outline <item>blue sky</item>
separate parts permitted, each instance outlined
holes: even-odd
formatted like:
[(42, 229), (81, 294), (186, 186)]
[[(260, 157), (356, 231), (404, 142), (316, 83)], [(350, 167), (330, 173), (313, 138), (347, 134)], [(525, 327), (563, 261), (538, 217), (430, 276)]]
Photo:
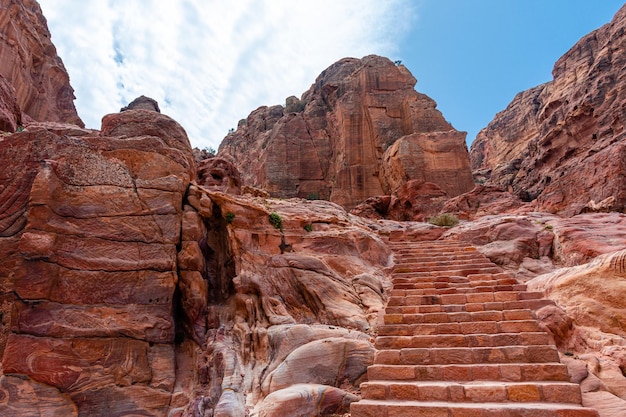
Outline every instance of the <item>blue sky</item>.
[(194, 146), (217, 148), (222, 138), (253, 110), (262, 105), (284, 104), (285, 98), (291, 95), (300, 96), (326, 67), (345, 56), (360, 57), (373, 53), (402, 61), (418, 80), (417, 90), (434, 98), (446, 118), (455, 128), (468, 132), (468, 142), (521, 91), (550, 80), (552, 66), (578, 39), (609, 21), (622, 4), (618, 1), (546, 0), (327, 0), (306, 1), (276, 0), (110, 0), (89, 1), (67, 0), (39, 0), (52, 34), (52, 39), (69, 72), (79, 114), (88, 127), (99, 129), (102, 115), (116, 111), (141, 94), (156, 98), (162, 111), (183, 124)]
[(416, 89), (434, 99), (447, 120), (457, 129), (468, 132), (467, 141), (471, 143), (480, 129), (485, 128), (497, 112), (504, 110), (517, 93), (551, 80), (553, 64), (583, 36), (609, 22), (622, 5), (622, 1), (542, 0), (515, 1), (511, 0), (423, 0), (417, 8), (417, 17), (406, 37), (400, 45), (398, 56), (418, 80)]

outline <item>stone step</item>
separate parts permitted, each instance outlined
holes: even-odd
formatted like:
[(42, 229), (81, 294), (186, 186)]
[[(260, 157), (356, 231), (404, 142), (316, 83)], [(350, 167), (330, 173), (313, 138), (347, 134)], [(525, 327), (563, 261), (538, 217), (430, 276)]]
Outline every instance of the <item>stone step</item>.
[(471, 402), (489, 403), (494, 402), (537, 402), (582, 404), (581, 390), (578, 384), (557, 381), (537, 382), (514, 382), (482, 381), (463, 383), (440, 381), (416, 381), (412, 382), (396, 381), (372, 381), (361, 384), (362, 399), (382, 400), (386, 399), (393, 400)]
[(507, 381), (516, 382), (539, 381), (569, 381), (569, 375), (566, 366), (558, 362), (552, 363), (514, 363), (492, 364), (487, 363), (478, 365), (472, 364), (399, 365), (376, 364), (368, 366), (367, 373), (368, 381), (380, 380), (399, 381), (451, 381), (464, 382), (485, 380), (490, 381)]
[(394, 324), (385, 324), (380, 326), (378, 330), (378, 336), (394, 336), (403, 337), (417, 335), (452, 334), (466, 335), (473, 334), (521, 333), (522, 332), (540, 332), (542, 329), (536, 320), (507, 320), (503, 321), (481, 321), (459, 322), (437, 323)]
[(385, 350), (386, 346), (377, 343), (374, 364), (383, 365), (432, 365), (459, 364), (467, 365), (478, 364), (531, 363), (551, 363), (560, 361), (558, 352), (554, 346), (550, 345), (512, 346), (478, 347), (443, 347), (401, 348), (397, 346), (390, 346)]
[(498, 321), (521, 320), (534, 320), (535, 318), (530, 309), (521, 309), (517, 310), (499, 310), (466, 312), (430, 312), (414, 314), (384, 314), (384, 324), (408, 324), (431, 323), (446, 323), (484, 321)]
[(427, 295), (401, 296), (390, 296), (387, 306), (412, 306), (441, 304), (445, 305), (454, 304), (480, 303), (517, 301), (537, 299), (543, 298), (543, 293), (539, 292), (521, 291), (501, 291), (497, 292), (480, 292), (464, 294), (465, 293), (455, 294)]
[(544, 332), (530, 332), (528, 333), (515, 333), (481, 334), (466, 335), (450, 334), (426, 335), (419, 335), (407, 336), (398, 340), (393, 338), (398, 336), (379, 336), (375, 345), (381, 349), (422, 348), (455, 347), (485, 347), (508, 346), (523, 345), (521, 346), (540, 345), (550, 345), (550, 338), (548, 334)]
[(493, 299), (493, 293), (490, 297), (489, 293), (478, 293), (474, 294), (467, 294), (466, 303), (458, 304), (440, 304), (436, 303), (432, 304), (408, 305), (387, 306), (385, 310), (386, 314), (414, 314), (434, 312), (471, 312), (480, 311), (530, 309), (534, 311), (547, 305), (554, 305), (554, 301), (542, 298), (510, 301), (479, 301), (475, 299), (479, 297), (484, 297)]
[(514, 402), (503, 403), (497, 402), (490, 403), (487, 409), (484, 404), (467, 402), (459, 403), (440, 402), (398, 401), (361, 400), (357, 402), (353, 402), (350, 407), (351, 417), (490, 417), (598, 417), (597, 411), (574, 404), (529, 402), (520, 403)]
[(501, 273), (502, 269), (494, 264), (490, 264), (490, 266), (476, 267), (469, 266), (461, 268), (430, 271), (406, 272), (394, 272), (393, 276), (396, 277), (417, 278), (433, 276), (463, 276), (490, 273)]
[(456, 288), (479, 287), (497, 285), (521, 285), (515, 278), (496, 278), (476, 280), (470, 280), (466, 277), (444, 276), (439, 277), (428, 277), (417, 279), (418, 280), (402, 277), (394, 278), (392, 277), (391, 281), (394, 285), (394, 289), (398, 285), (413, 285), (413, 289), (428, 288), (441, 288), (452, 287)]
[(418, 256), (414, 254), (394, 254), (394, 259), (397, 266), (408, 267), (412, 265), (416, 265), (420, 266), (426, 263), (444, 263), (448, 265), (452, 262), (485, 262), (489, 259), (479, 254), (468, 254), (446, 255), (422, 255)]
[(448, 285), (442, 286), (438, 286), (441, 288), (426, 287), (428, 288), (406, 288), (403, 284), (398, 285), (394, 284), (394, 290), (390, 291), (390, 296), (408, 297), (406, 296), (424, 295), (453, 294), (473, 293), (482, 292), (522, 292), (526, 291), (526, 285), (522, 284), (511, 285), (510, 284), (500, 285), (453, 286)]
[(402, 263), (396, 266), (393, 271), (394, 273), (407, 272), (422, 272), (445, 271), (453, 269), (472, 268), (490, 267), (494, 265), (493, 263), (486, 259), (481, 261), (472, 259), (464, 261), (456, 260), (452, 260), (445, 263), (440, 262), (434, 263), (430, 263), (433, 265), (426, 265), (429, 263)]

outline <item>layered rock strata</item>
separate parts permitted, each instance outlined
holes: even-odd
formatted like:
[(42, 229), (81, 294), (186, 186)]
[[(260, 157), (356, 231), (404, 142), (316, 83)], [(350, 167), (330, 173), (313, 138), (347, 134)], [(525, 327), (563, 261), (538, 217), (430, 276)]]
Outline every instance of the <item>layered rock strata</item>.
[(464, 133), (456, 131), (442, 116), (432, 99), (413, 90), (416, 80), (404, 66), (396, 65), (386, 58), (368, 55), (362, 59), (344, 58), (325, 70), (300, 100), (294, 97), (288, 98), (286, 106), (261, 107), (240, 122), (237, 130), (226, 137), (220, 147), (219, 156), (230, 159), (241, 171), (244, 184), (262, 188), (279, 198), (295, 197), (330, 200), (350, 209), (369, 197), (394, 193), (409, 180), (432, 181), (452, 197), (470, 190), (474, 185), (470, 170)]
[[(176, 373), (174, 342), (176, 333), (173, 305), (177, 284), (177, 248), (181, 240), (182, 201), (189, 182), (195, 174), (191, 149), (184, 130), (169, 117), (152, 112), (137, 110), (104, 116), (102, 132), (83, 130), (71, 126), (30, 124), (23, 132), (4, 137), (0, 147), (3, 169), (1, 241), (4, 256), (0, 264), (4, 309), (12, 312), (3, 316), (2, 347), (2, 366), (4, 373), (30, 377), (23, 384), (36, 390), (40, 383), (49, 387), (47, 393), (69, 398), (74, 411), (65, 415), (128, 415), (140, 411), (145, 415), (165, 415), (171, 405)], [(11, 401), (2, 408), (3, 416), (16, 406)]]
[(608, 24), (584, 37), (555, 63), (552, 81), (518, 94), (505, 110), (498, 114), (490, 124), (480, 132), (472, 145), (470, 154), (473, 170), (489, 177), (491, 183), (507, 188), (525, 201), (532, 201), (537, 209), (570, 215), (593, 210), (602, 201), (605, 210), (623, 211), (626, 206), (626, 145), (624, 129), (626, 94), (624, 73), (626, 41), (626, 8), (623, 7)]
[(84, 126), (74, 107), (74, 91), (69, 82), (69, 76), (52, 42), (45, 18), (38, 3), (34, 0), (11, 1), (3, 0), (0, 4), (0, 37), (0, 74), (14, 89), (19, 107), (26, 117), (38, 121), (61, 122)]

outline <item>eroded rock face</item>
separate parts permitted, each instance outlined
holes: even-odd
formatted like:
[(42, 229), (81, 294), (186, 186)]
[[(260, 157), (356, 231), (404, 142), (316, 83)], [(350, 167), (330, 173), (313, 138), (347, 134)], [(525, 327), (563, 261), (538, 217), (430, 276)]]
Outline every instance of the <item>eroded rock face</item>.
[[(201, 252), (196, 263), (205, 265), (202, 275), (208, 283), (207, 325), (204, 356), (206, 361), (199, 365), (201, 375), (206, 371), (207, 378), (201, 378), (195, 391), (208, 393), (202, 399), (203, 406), (213, 410), (255, 410), (256, 415), (294, 415), (287, 411), (307, 413), (321, 408), (330, 412), (345, 410), (357, 397), (349, 392), (356, 390), (373, 360), (374, 350), (369, 333), (376, 329), (378, 313), (383, 308), (389, 286), (386, 269), (391, 265), (390, 251), (364, 220), (349, 216), (340, 206), (326, 201), (275, 200), (247, 195), (238, 196), (191, 185), (188, 195), (189, 212), (196, 212), (207, 227), (199, 242)], [(191, 407), (184, 415), (194, 415)], [(302, 394), (310, 398), (303, 402)]]
[(624, 127), (626, 94), (624, 74), (626, 42), (626, 8), (622, 8), (610, 23), (584, 37), (556, 62), (552, 81), (518, 94), (505, 110), (497, 115), (487, 127), (481, 131), (472, 145), (470, 155), (473, 169), (480, 173), (489, 173), (491, 183), (507, 188), (524, 200), (533, 202), (537, 209), (569, 215), (589, 211), (590, 203), (607, 202), (605, 210), (623, 211), (626, 206), (626, 145)]
[[(182, 129), (168, 117), (157, 113), (136, 110), (106, 116), (102, 132), (83, 130), (71, 126), (32, 124), (23, 132), (3, 137), (1, 149), (3, 172), (1, 240), (4, 255), (0, 267), (4, 305), (13, 305), (2, 329), (3, 372), (24, 376), (64, 393), (80, 415), (104, 416), (133, 414), (139, 410), (145, 415), (164, 416), (170, 406), (175, 379), (175, 327), (173, 304), (177, 282), (177, 245), (181, 243), (182, 202), (188, 184), (195, 172), (189, 145)], [(133, 133), (133, 127), (149, 124), (152, 130)]]
[(68, 123), (84, 127), (83, 123), (79, 117), (74, 106), (74, 91), (69, 82), (69, 76), (52, 42), (45, 18), (38, 3), (34, 0), (23, 0), (19, 1), (4, 1), (0, 7), (0, 26), (2, 33), (0, 37), (0, 73), (14, 89), (18, 104), (22, 112), (36, 121), (48, 121)]
[(617, 416), (626, 412), (626, 378), (623, 373), (626, 368), (626, 333), (624, 329), (626, 306), (624, 294), (626, 294), (626, 249), (599, 256), (589, 263), (573, 267), (563, 268), (548, 274), (541, 275), (528, 282), (529, 289), (544, 291), (547, 296), (555, 301), (560, 308), (553, 307), (553, 311), (539, 311), (538, 316), (554, 335), (562, 350), (572, 356), (575, 352), (577, 360), (570, 360), (571, 377), (580, 379), (584, 403), (597, 408), (602, 416)]
[(7, 132), (15, 132), (17, 128), (21, 125), (21, 112), (15, 96), (15, 89), (9, 84), (5, 78), (0, 75), (0, 131)]
[(266, 189), (274, 196), (286, 198), (293, 197), (330, 200), (350, 209), (372, 196), (391, 194), (411, 179), (433, 182), (452, 196), (468, 191), (474, 186), (469, 167), (464, 133), (455, 131), (436, 108), (436, 103), (428, 97), (413, 90), (416, 80), (403, 65), (397, 66), (385, 57), (367, 56), (360, 60), (351, 58), (342, 59), (325, 70), (300, 100), (290, 96), (286, 106), (260, 107), (239, 124), (238, 129), (226, 137), (220, 147), (219, 155), (232, 161), (241, 171), (244, 184)]

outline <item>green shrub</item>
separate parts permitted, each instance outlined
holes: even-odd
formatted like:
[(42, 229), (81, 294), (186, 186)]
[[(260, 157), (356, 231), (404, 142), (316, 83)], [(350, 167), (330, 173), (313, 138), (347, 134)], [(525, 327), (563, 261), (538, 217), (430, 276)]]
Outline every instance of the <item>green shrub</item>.
[(312, 224), (307, 224), (304, 226), (304, 230), (308, 232), (312, 232), (313, 228)]
[(229, 224), (233, 222), (235, 218), (235, 214), (231, 212), (227, 212), (225, 216), (224, 216), (226, 220)]
[(276, 212), (272, 212), (269, 216), (269, 220), (272, 225), (277, 229), (282, 231), (283, 229), (282, 220), (281, 216), (277, 213)]
[(311, 192), (313, 193), (309, 193), (306, 198), (308, 200), (319, 200), (320, 198), (319, 193), (315, 192)]
[(459, 224), (459, 220), (454, 214), (444, 213), (437, 216), (434, 216), (428, 219), (428, 223), (438, 226), (447, 227), (451, 227), (455, 226)]

